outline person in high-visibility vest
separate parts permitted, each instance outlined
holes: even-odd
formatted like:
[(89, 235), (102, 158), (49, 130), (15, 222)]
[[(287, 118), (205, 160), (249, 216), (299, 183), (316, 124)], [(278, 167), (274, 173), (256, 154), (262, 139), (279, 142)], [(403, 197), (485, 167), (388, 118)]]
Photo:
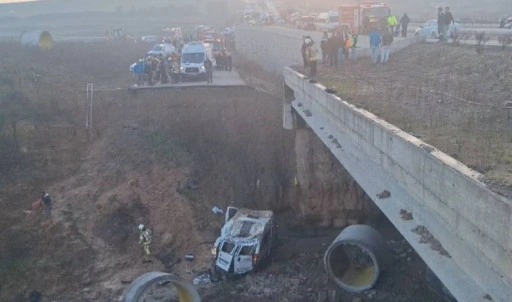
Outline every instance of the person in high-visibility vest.
[(348, 63), (350, 51), (351, 51), (352, 44), (352, 40), (349, 34), (347, 33), (345, 36), (345, 44), (343, 54), (344, 52), (345, 62), (347, 62)]
[(387, 18), (387, 23), (391, 33), (393, 33), (395, 32), (395, 28), (398, 24), (398, 21), (396, 17), (397, 16), (391, 15)]
[(138, 226), (140, 233), (139, 240), (139, 244), (142, 244), (146, 258), (148, 258), (152, 255), (149, 248), (151, 243), (152, 237), (151, 231), (145, 225), (141, 224)]

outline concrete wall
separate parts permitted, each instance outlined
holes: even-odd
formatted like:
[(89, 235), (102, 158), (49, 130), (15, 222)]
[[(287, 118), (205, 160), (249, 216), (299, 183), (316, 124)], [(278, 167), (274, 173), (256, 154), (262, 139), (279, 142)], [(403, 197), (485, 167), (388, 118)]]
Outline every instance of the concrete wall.
[[(511, 225), (512, 203), (489, 190), (479, 179), (480, 175), (454, 159), (368, 112), (343, 101), (336, 96), (326, 93), (321, 85), (310, 83), (292, 69), (285, 69), (285, 84), (294, 91), (295, 101), (291, 103), (296, 111), (308, 111), (307, 115), (302, 115), (321, 139), (330, 129), (331, 133), (324, 141), (341, 162), (371, 197), (376, 177), (380, 184), (391, 191), (392, 198), (386, 201), (374, 200), (396, 226), (401, 224), (400, 217), (386, 209), (398, 205), (411, 210), (415, 218), (419, 219), (441, 243), (458, 267), (469, 276), (487, 293), (496, 301), (510, 301), (512, 296), (512, 232)], [(438, 271), (434, 270), (445, 284), (453, 283), (450, 290), (461, 291), (458, 295), (459, 301), (479, 300), (465, 296), (460, 284), (456, 284), (442, 273), (443, 265), (440, 265)], [(409, 226), (399, 230), (407, 237), (405, 233), (411, 231)], [(333, 135), (337, 138), (338, 148), (332, 146)], [(429, 265), (435, 261), (427, 261), (428, 255), (419, 252)], [(360, 171), (372, 169), (371, 173)]]
[[(322, 33), (320, 32), (304, 31), (295, 29), (276, 27), (250, 26), (240, 26), (235, 29), (236, 40), (235, 41), (236, 51), (253, 61), (259, 62), (261, 66), (268, 71), (281, 75), (284, 68), (288, 66), (302, 64), (302, 59), (300, 51), (304, 35), (309, 35), (318, 45), (321, 39)], [(368, 39), (364, 36), (360, 36), (357, 51), (359, 58), (370, 57), (370, 52)], [(397, 51), (419, 41), (415, 38), (405, 40), (396, 39), (392, 46), (392, 51)]]

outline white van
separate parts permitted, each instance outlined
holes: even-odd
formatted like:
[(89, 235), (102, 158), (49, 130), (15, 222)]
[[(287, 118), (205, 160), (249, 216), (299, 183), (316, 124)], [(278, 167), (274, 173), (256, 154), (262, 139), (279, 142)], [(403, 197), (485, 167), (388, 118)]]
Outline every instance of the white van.
[(207, 78), (206, 69), (205, 71), (204, 63), (207, 57), (214, 63), (211, 53), (211, 48), (201, 42), (193, 42), (187, 44), (183, 46), (181, 57), (181, 65), (180, 69), (181, 75), (181, 80), (196, 79), (201, 79), (206, 80)]
[(272, 211), (261, 211), (228, 207), (226, 212), (225, 223), (221, 230), (221, 235), (216, 241), (212, 250), (212, 254), (215, 255), (215, 264), (216, 272), (227, 274), (244, 274), (252, 271), (261, 265), (264, 261), (269, 259), (275, 244), (275, 240), (277, 236), (277, 225)]
[(316, 19), (315, 23), (316, 27), (319, 31), (333, 31), (338, 29), (339, 23), (339, 13), (334, 11), (330, 11), (328, 12), (324, 12), (319, 14)]

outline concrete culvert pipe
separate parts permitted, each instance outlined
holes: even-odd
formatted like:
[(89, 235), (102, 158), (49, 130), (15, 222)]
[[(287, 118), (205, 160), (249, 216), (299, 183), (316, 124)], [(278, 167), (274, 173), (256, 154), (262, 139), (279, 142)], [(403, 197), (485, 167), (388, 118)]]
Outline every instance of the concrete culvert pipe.
[[(194, 287), (190, 284), (171, 274), (159, 272), (149, 272), (135, 279), (125, 291), (122, 298), (122, 302), (141, 302), (145, 291), (155, 284), (168, 284), (176, 289), (180, 302), (201, 302), (200, 296)], [(165, 297), (169, 299), (173, 297)]]
[(388, 263), (390, 255), (386, 243), (379, 233), (372, 227), (365, 225), (352, 225), (347, 227), (339, 234), (326, 251), (324, 257), (324, 266), (330, 278), (339, 286), (343, 289), (352, 292), (361, 292), (372, 288), (377, 281), (380, 273)]
[(48, 31), (24, 31), (20, 36), (20, 44), (25, 47), (32, 47), (39, 48), (44, 50), (48, 50), (52, 48), (54, 43), (53, 38)]

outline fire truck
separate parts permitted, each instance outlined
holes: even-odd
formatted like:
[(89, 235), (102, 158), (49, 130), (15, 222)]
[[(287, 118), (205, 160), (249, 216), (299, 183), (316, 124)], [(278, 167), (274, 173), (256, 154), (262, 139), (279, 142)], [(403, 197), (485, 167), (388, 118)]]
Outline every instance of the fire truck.
[(339, 19), (340, 17), (339, 25), (341, 30), (345, 30), (347, 29), (354, 33), (363, 34), (368, 34), (371, 28), (381, 29), (386, 26), (386, 21), (390, 14), (390, 9), (387, 3), (381, 2), (370, 2), (366, 3), (342, 5), (339, 8)]

